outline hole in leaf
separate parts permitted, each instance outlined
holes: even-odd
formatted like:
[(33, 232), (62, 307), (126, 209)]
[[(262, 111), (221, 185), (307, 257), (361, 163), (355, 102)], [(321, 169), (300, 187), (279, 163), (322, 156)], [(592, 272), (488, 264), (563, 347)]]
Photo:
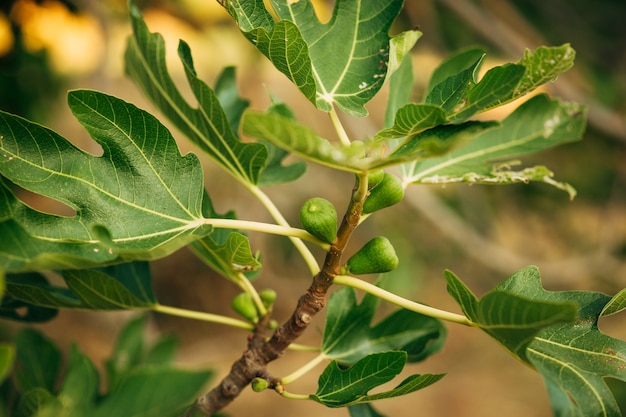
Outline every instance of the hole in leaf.
[(626, 415), (626, 381), (622, 381), (617, 379), (611, 378), (605, 378), (605, 381), (613, 394), (620, 410), (622, 415)]
[(626, 316), (626, 311), (622, 311), (618, 313), (608, 316), (601, 317), (598, 322), (598, 325), (602, 332), (610, 336), (618, 339), (622, 339), (626, 338), (626, 329), (623, 324), (624, 320)]
[(46, 213), (66, 217), (74, 217), (76, 214), (76, 210), (62, 202), (30, 191), (11, 183), (10, 187), (12, 191), (18, 199), (28, 206), (34, 209)]
[(28, 308), (27, 306), (24, 306), (17, 308), (14, 310), (17, 316), (18, 316), (21, 318), (25, 318), (28, 314)]

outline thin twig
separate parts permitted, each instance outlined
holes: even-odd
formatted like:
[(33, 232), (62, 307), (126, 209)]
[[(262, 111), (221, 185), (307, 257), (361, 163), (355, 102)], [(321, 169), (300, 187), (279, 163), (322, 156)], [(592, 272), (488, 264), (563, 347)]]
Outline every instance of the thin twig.
[(239, 359), (233, 364), (229, 373), (216, 387), (201, 397), (184, 413), (180, 417), (210, 416), (230, 404), (255, 377), (261, 377), (269, 381), (272, 386), (279, 386), (281, 381), (269, 375), (266, 369), (270, 362), (282, 356), (289, 346), (301, 336), (311, 322), (314, 316), (325, 307), (327, 293), (340, 271), (343, 253), (352, 234), (358, 225), (367, 188), (367, 181), (360, 180), (353, 191), (353, 196), (337, 232), (337, 237), (330, 247), (321, 270), (315, 275), (309, 288), (300, 298), (291, 316), (284, 324), (277, 328), (268, 341), (265, 336), (270, 321), (269, 314), (257, 323), (254, 334), (249, 338), (248, 347)]

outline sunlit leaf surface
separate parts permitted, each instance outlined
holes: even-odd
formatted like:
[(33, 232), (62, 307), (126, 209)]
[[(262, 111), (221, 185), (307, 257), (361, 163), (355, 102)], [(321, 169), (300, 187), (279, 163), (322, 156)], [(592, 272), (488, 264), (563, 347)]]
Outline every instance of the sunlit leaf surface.
[(114, 97), (93, 91), (80, 90), (71, 92), (68, 99), (70, 108), (76, 117), (103, 149), (103, 156), (94, 156), (77, 148), (58, 134), (39, 125), (6, 113), (0, 113), (0, 174), (25, 189), (65, 203), (77, 212), (74, 216), (65, 217), (39, 212), (22, 203), (5, 184), (0, 201), (0, 215), (3, 238), (0, 242), (0, 256), (5, 271), (57, 268), (66, 269), (128, 259), (148, 259), (164, 255), (211, 231), (202, 221), (203, 173), (199, 160), (194, 154), (181, 155), (169, 131), (154, 117), (132, 105)]

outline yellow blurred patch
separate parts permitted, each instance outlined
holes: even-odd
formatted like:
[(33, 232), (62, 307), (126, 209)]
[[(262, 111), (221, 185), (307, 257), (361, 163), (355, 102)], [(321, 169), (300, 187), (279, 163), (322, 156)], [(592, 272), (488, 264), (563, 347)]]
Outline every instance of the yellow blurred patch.
[(94, 17), (84, 14), (73, 14), (61, 3), (57, 1), (48, 1), (38, 4), (31, 0), (21, 0), (15, 4), (11, 12), (11, 17), (22, 28), (24, 48), (28, 51), (35, 53), (46, 50), (52, 69), (62, 75), (77, 75), (89, 73), (95, 71), (101, 63), (105, 49), (103, 33), (97, 21)]
[(14, 38), (10, 22), (8, 18), (4, 13), (0, 13), (0, 57), (5, 55), (10, 52), (13, 46), (14, 42)]

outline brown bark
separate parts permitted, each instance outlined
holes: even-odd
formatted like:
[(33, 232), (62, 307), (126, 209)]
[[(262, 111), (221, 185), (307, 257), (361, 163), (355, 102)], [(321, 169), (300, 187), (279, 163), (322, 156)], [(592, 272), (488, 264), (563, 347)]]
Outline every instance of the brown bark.
[[(196, 400), (192, 407), (179, 417), (209, 417), (232, 402), (254, 378), (261, 377), (268, 380), (271, 386), (275, 386), (281, 382), (267, 373), (267, 365), (272, 361), (282, 356), (290, 344), (296, 341), (306, 329), (314, 316), (325, 307), (327, 293), (333, 282), (334, 277), (340, 272), (342, 255), (350, 237), (358, 224), (362, 208), (363, 201), (352, 199), (351, 203), (338, 230), (337, 237), (328, 251), (321, 271), (315, 275), (309, 288), (300, 298), (290, 318), (282, 325), (275, 330), (270, 339), (266, 340), (265, 334), (269, 323), (269, 316), (260, 321), (256, 327), (254, 334), (250, 336), (247, 348), (239, 359), (233, 364), (229, 373), (218, 385), (206, 394)], [(353, 195), (357, 194), (355, 189)]]

